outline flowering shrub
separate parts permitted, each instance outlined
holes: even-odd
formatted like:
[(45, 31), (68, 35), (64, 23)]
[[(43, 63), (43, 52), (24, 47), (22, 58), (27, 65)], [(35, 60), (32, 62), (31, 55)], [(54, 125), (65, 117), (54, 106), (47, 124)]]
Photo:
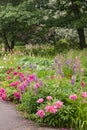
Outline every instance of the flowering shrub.
[[(0, 97), (4, 100), (17, 101), (21, 103), (18, 105), (18, 109), (19, 109), (28, 113), (31, 119), (33, 119), (39, 123), (41, 123), (45, 124), (49, 126), (70, 128), (83, 129), (87, 128), (87, 99), (87, 71), (81, 64), (80, 58), (78, 57), (74, 58), (70, 57), (66, 59), (61, 55), (54, 59), (54, 62), (48, 62), (48, 60), (39, 61), (35, 62), (36, 59), (33, 60), (33, 65), (30, 59), (30, 61), (26, 61), (26, 59), (23, 60), (23, 64), (20, 65), (18, 64), (12, 68), (6, 69), (6, 72), (4, 76), (6, 81), (2, 80), (2, 84), (3, 88), (0, 89)], [(3, 72), (4, 73), (5, 69)]]

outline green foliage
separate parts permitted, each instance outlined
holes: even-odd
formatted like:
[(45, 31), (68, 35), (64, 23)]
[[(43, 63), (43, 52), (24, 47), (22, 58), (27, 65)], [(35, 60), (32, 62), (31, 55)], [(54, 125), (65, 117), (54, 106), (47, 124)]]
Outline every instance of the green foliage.
[(56, 52), (60, 52), (58, 53), (62, 52), (70, 50), (69, 49), (69, 45), (68, 41), (65, 40), (67, 39), (60, 39), (57, 43), (56, 41), (55, 48)]
[[(55, 38), (56, 30), (55, 32), (56, 27), (62, 27), (69, 28), (67, 29), (73, 28), (78, 31), (78, 29), (82, 29), (86, 28), (87, 18), (86, 19), (87, 13), (87, 3), (85, 0), (83, 1), (75, 0), (74, 2), (71, 0), (61, 0), (63, 1), (57, 0), (52, 1), (46, 0), (47, 1), (41, 0), (43, 1), (39, 0), (35, 1), (36, 0), (25, 0), (27, 1), (20, 0), (16, 1), (8, 0), (3, 1), (1, 0), (0, 11), (0, 36), (2, 40), (2, 42), (6, 44), (8, 43), (11, 48), (11, 46), (10, 45), (12, 41), (13, 40), (18, 43), (18, 41), (25, 43), (23, 44), (30, 43), (34, 44), (39, 43), (43, 43), (43, 44), (47, 42), (50, 43), (56, 43), (57, 40), (58, 42), (58, 35), (56, 40), (56, 36)], [(37, 56), (37, 52), (38, 53), (36, 49), (34, 49), (33, 51)], [(53, 51), (49, 50), (49, 54), (51, 55)], [(40, 50), (40, 52), (42, 56), (42, 52)], [(81, 39), (81, 36), (78, 37)], [(61, 45), (62, 47), (63, 50), (63, 45)], [(53, 28), (54, 30), (54, 31), (52, 30)], [(75, 12), (76, 9), (76, 14)], [(65, 44), (64, 45), (66, 48)]]
[[(87, 97), (82, 97), (82, 92), (86, 92), (87, 90), (86, 86), (87, 82), (87, 59), (85, 58), (87, 54), (86, 50), (78, 52), (77, 50), (73, 50), (75, 51), (70, 51), (66, 54), (61, 55), (61, 54), (56, 56), (55, 61), (54, 63), (51, 56), (49, 59), (44, 57), (41, 58), (40, 56), (38, 57), (26, 55), (23, 53), (19, 53), (11, 55), (6, 55), (6, 54), (2, 57), (0, 57), (1, 62), (0, 63), (1, 71), (0, 69), (1, 87), (5, 88), (5, 89), (7, 93), (7, 100), (14, 101), (15, 103), (19, 103), (18, 108), (20, 110), (25, 114), (25, 112), (27, 117), (32, 119), (41, 124), (44, 124), (50, 126), (63, 128), (62, 127), (68, 128), (72, 128), (78, 130), (85, 130), (87, 127)], [(37, 90), (34, 89), (34, 85), (39, 82), (33, 81), (27, 86), (25, 92), (23, 93), (22, 91), (21, 95), (22, 97), (20, 101), (15, 98), (14, 97), (14, 93), (16, 90), (19, 91), (19, 86), (17, 87), (10, 87), (9, 84), (14, 81), (19, 80), (19, 76), (14, 76), (12, 71), (9, 75), (11, 76), (11, 80), (7, 80), (7, 76), (6, 71), (13, 67), (15, 71), (19, 72), (23, 72), (24, 76), (25, 76), (29, 73), (30, 75), (34, 73), (35, 75), (36, 73), (37, 77), (43, 80), (42, 85), (42, 86), (37, 88)], [(56, 101), (62, 101), (64, 105), (60, 108), (58, 108), (56, 113), (46, 112), (46, 106), (51, 105), (55, 105)], [(45, 115), (42, 119), (36, 115), (36, 112), (40, 109), (41, 109), (45, 111)], [(72, 94), (76, 94), (77, 95), (77, 99), (76, 100), (72, 100), (68, 97)], [(71, 80), (72, 76), (76, 76), (76, 80), (74, 85), (71, 84)], [(36, 102), (39, 98), (43, 98), (44, 102), (40, 104)], [(75, 72), (74, 74), (74, 64), (78, 65), (76, 74)], [(49, 101), (47, 100), (47, 96), (51, 95), (53, 99)], [(85, 86), (83, 88), (81, 82), (85, 82)], [(84, 68), (84, 72), (81, 72), (82, 68)], [(20, 66), (21, 69), (18, 69), (17, 66)], [(30, 64), (32, 64), (32, 67), (30, 67)], [(36, 65), (36, 68), (34, 68), (34, 65)], [(62, 70), (62, 74), (60, 73)], [(82, 60), (82, 65), (81, 63)], [(60, 72), (58, 71), (61, 70)]]

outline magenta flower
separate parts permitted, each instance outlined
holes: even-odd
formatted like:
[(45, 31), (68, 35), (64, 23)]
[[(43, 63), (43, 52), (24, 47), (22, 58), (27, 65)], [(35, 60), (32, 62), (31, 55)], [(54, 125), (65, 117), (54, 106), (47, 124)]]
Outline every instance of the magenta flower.
[(23, 93), (25, 90), (25, 88), (23, 84), (19, 86), (20, 91)]
[(57, 112), (57, 109), (53, 106), (46, 106), (45, 108), (46, 112), (55, 113)]
[(35, 77), (33, 74), (29, 76), (29, 78), (30, 82), (34, 81)]
[(45, 101), (44, 100), (43, 98), (39, 98), (37, 101), (38, 104), (39, 102), (39, 104)]
[(1, 96), (2, 100), (6, 100), (6, 96), (7, 98), (6, 94), (7, 96), (5, 89), (4, 88), (0, 88), (0, 98)]
[(77, 98), (77, 95), (75, 94), (72, 95), (71, 96), (70, 94), (69, 99), (74, 100), (78, 99)]
[(24, 77), (24, 74), (21, 72), (18, 73), (20, 77)]
[(82, 97), (85, 98), (87, 97), (87, 92), (82, 92)]
[(37, 82), (34, 86), (34, 88), (38, 89), (40, 86), (39, 82), (38, 84)]
[(81, 82), (82, 89), (83, 88), (85, 87), (85, 83), (83, 82)]
[(7, 97), (6, 94), (2, 94), (2, 100), (6, 100)]
[(15, 81), (15, 82), (10, 83), (11, 88), (12, 87), (16, 87), (20, 82), (19, 81)]
[(61, 108), (63, 106), (63, 102), (61, 101), (57, 101), (55, 105), (57, 109), (58, 108)]
[(53, 99), (52, 96), (47, 96), (46, 99), (48, 100), (52, 100)]
[(42, 118), (46, 115), (45, 114), (44, 110), (38, 110), (36, 114), (38, 116), (41, 118)]
[(19, 100), (20, 100), (21, 96), (19, 92), (14, 92), (14, 96)]
[(13, 75), (17, 75), (19, 73), (15, 71), (14, 70)]
[(0, 88), (0, 93), (5, 93), (5, 89), (4, 88)]

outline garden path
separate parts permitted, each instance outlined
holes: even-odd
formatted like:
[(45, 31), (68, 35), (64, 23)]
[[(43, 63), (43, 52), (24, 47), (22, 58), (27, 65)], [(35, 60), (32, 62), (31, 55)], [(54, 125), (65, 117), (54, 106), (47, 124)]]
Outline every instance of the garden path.
[(5, 102), (0, 100), (0, 130), (58, 130), (60, 129), (49, 128), (43, 127), (39, 127), (37, 126), (31, 121), (26, 120), (22, 118), (21, 114), (17, 111), (16, 110), (15, 105), (14, 105), (10, 103)]

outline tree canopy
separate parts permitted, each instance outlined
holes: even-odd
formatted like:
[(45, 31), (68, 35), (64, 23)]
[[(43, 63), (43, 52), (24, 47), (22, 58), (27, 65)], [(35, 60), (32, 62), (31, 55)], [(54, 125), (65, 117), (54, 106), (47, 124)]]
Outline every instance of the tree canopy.
[[(0, 0), (0, 36), (4, 41), (8, 49), (9, 46), (9, 49), (13, 47), (14, 45), (11, 44), (15, 43), (15, 40), (21, 40), (27, 43), (27, 41), (32, 39), (34, 35), (35, 36), (36, 39), (39, 32), (39, 36), (42, 30), (43, 29), (54, 27), (64, 27), (69, 29), (71, 28), (77, 30), (78, 35), (79, 39), (79, 45), (81, 49), (82, 49), (86, 47), (86, 43), (84, 31), (84, 28), (87, 28), (87, 1), (85, 0), (25, 0), (27, 1), (21, 0), (14, 0), (16, 1), (10, 0)], [(9, 44), (10, 41), (11, 47)]]

